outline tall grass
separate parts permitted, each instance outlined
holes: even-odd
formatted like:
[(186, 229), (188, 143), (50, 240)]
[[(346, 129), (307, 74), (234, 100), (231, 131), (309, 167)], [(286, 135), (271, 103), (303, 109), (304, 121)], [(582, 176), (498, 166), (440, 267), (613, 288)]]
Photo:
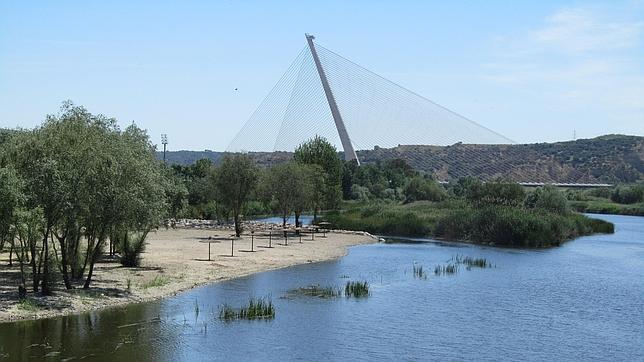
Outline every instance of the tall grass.
[(337, 287), (327, 286), (323, 287), (319, 285), (309, 285), (311, 286), (297, 288), (290, 291), (289, 290), (289, 294), (323, 298), (333, 298), (338, 297), (342, 295), (342, 289)]
[(459, 268), (457, 264), (450, 264), (452, 263), (445, 265), (437, 265), (434, 269), (434, 274), (438, 276), (443, 275), (450, 275), (455, 274), (457, 273)]
[(370, 295), (369, 290), (369, 285), (367, 281), (362, 282), (356, 281), (348, 281), (345, 286), (345, 297), (354, 297), (359, 298), (366, 297)]
[(414, 264), (413, 267), (413, 273), (415, 278), (426, 279), (427, 279), (427, 274), (422, 265), (416, 264)]
[(234, 308), (226, 304), (221, 306), (219, 312), (219, 319), (226, 321), (230, 321), (240, 319), (252, 320), (263, 319), (271, 319), (275, 318), (275, 308), (270, 299), (266, 298), (250, 298), (248, 305), (240, 308)]
[(468, 269), (472, 267), (485, 268), (492, 268), (492, 263), (488, 262), (486, 258), (471, 258), (473, 257), (458, 255), (452, 257), (451, 261), (453, 261), (457, 264), (462, 264), (466, 265)]

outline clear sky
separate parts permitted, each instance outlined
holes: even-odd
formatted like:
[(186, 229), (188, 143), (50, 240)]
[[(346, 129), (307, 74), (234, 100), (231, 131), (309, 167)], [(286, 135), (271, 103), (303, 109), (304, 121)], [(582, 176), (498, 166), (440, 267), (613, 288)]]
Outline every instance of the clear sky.
[(322, 45), (371, 70), (464, 115), (521, 143), (572, 139), (574, 129), (578, 139), (611, 133), (644, 135), (644, 1), (329, 1), (20, 1), (0, 0), (0, 127), (32, 127), (41, 123), (47, 113), (55, 113), (66, 98), (94, 112), (117, 118), (123, 127), (135, 120), (157, 143), (161, 133), (168, 133), (170, 149), (223, 150), (305, 44), (304, 32), (314, 33)]

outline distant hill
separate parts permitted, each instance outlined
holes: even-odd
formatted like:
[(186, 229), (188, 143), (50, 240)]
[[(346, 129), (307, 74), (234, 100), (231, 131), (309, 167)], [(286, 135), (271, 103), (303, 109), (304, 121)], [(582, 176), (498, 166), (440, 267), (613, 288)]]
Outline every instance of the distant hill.
[[(508, 145), (481, 145), (459, 144), (448, 146), (404, 145), (393, 148), (380, 148), (358, 151), (358, 156), (363, 164), (373, 163), (393, 158), (404, 159), (417, 170), (434, 174), (441, 181), (470, 175), (486, 179), (501, 178), (516, 181), (599, 183), (618, 183), (644, 181), (644, 136), (607, 135), (594, 138), (563, 142)], [(213, 151), (171, 151), (167, 153), (168, 163), (191, 164), (202, 157), (210, 159), (217, 164), (224, 153)], [(249, 153), (262, 167), (287, 161), (292, 158), (292, 153), (284, 152)]]

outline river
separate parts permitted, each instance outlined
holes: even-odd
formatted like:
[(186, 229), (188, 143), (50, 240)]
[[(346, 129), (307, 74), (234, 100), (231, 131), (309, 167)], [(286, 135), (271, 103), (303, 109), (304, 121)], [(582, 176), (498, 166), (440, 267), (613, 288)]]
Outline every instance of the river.
[[(353, 247), (347, 256), (335, 261), (297, 266), (263, 273), (198, 288), (160, 301), (60, 318), (0, 324), (0, 359), (22, 359), (52, 357), (56, 359), (141, 360), (378, 360), (435, 360), (458, 359), (487, 360), (625, 360), (644, 360), (644, 217), (594, 215), (616, 224), (616, 234), (583, 237), (556, 248), (541, 250), (518, 250), (439, 242), (376, 244)], [(320, 299), (312, 297), (286, 297), (287, 290), (311, 284), (342, 286), (348, 280), (367, 280), (372, 295), (365, 299)], [(276, 307), (276, 319), (268, 321), (246, 321), (224, 322), (217, 318), (219, 306), (224, 303), (241, 307), (252, 296), (270, 296)], [(496, 267), (470, 270), (462, 268), (454, 275), (434, 276), (433, 266), (443, 264), (457, 254), (488, 259)], [(413, 262), (431, 272), (426, 279), (413, 278)]]

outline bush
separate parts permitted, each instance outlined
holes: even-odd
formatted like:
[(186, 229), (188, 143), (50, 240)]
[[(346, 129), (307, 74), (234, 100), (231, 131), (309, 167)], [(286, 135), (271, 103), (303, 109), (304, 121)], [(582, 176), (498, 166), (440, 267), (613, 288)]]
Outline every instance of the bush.
[(444, 188), (434, 180), (426, 179), (420, 176), (417, 176), (410, 179), (405, 185), (403, 189), (403, 195), (404, 193), (406, 203), (423, 200), (432, 201), (442, 201), (448, 196)]
[(438, 237), (455, 240), (466, 240), (503, 246), (522, 247), (544, 247), (558, 245), (562, 242), (583, 235), (587, 235), (596, 232), (611, 232), (612, 224), (599, 220), (592, 219), (578, 214), (558, 214), (537, 209), (533, 211), (505, 206), (489, 206), (482, 208), (475, 208), (455, 210), (440, 219), (437, 224), (434, 234)]
[(355, 200), (364, 201), (368, 201), (370, 198), (370, 192), (368, 188), (366, 187), (361, 186), (357, 184), (353, 184), (351, 188), (351, 198)]
[(469, 177), (460, 179), (452, 188), (453, 195), (465, 198), (469, 202), (477, 206), (494, 205), (518, 206), (523, 204), (525, 197), (525, 192), (522, 186), (516, 183), (490, 182), (484, 183), (477, 179)]
[(555, 187), (547, 184), (546, 186), (537, 188), (528, 194), (525, 201), (525, 206), (529, 208), (534, 208), (548, 211), (560, 214), (564, 214), (569, 212), (569, 206), (566, 197)]
[(610, 198), (612, 192), (610, 188), (606, 187), (602, 187), (600, 188), (595, 188), (585, 191), (585, 193), (589, 196), (599, 197), (604, 198)]
[(120, 262), (123, 267), (136, 267), (140, 266), (141, 256), (145, 249), (146, 244), (145, 240), (148, 232), (134, 233), (134, 235), (126, 231), (120, 233), (113, 238), (120, 252)]
[(624, 186), (615, 188), (611, 194), (610, 199), (615, 202), (622, 204), (632, 204), (644, 201), (644, 185), (637, 185), (633, 186)]

